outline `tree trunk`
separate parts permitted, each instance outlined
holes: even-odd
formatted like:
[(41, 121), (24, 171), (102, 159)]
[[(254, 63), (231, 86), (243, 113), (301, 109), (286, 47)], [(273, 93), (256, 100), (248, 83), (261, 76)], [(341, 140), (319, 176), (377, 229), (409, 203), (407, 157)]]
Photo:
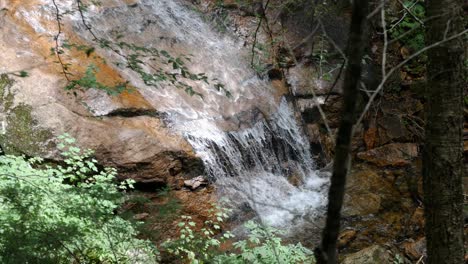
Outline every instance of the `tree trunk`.
[[(423, 180), (428, 260), (428, 264), (457, 264), (464, 263), (463, 230), (463, 192), (462, 188), (463, 166), (463, 140), (462, 136), (463, 124), (463, 91), (465, 84), (464, 71), (463, 67), (464, 43), (462, 37), (433, 48), (428, 54), (427, 116), (423, 166)], [(463, 31), (462, 8), (462, 0), (427, 0), (427, 17), (436, 17), (427, 23), (427, 46), (439, 41), (446, 37)]]
[(348, 62), (345, 74), (343, 99), (344, 101), (336, 142), (333, 170), (328, 198), (329, 198), (326, 225), (323, 234), (321, 248), (316, 252), (318, 263), (334, 264), (337, 263), (337, 255), (336, 251), (337, 245), (337, 239), (340, 229), (341, 210), (344, 198), (346, 179), (350, 163), (349, 155), (351, 148), (351, 140), (353, 131), (353, 127), (356, 120), (356, 108), (359, 91), (359, 85), (361, 73), (361, 61), (363, 56), (366, 39), (365, 36), (365, 25), (368, 12), (368, 0), (355, 0), (353, 4), (352, 18), (347, 53)]

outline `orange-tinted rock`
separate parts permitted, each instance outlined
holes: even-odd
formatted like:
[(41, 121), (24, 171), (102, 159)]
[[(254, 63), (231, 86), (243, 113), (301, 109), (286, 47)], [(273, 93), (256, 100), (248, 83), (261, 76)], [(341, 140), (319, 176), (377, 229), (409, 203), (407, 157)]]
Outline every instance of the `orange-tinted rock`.
[(423, 228), (424, 228), (425, 221), (424, 216), (424, 209), (420, 207), (418, 207), (414, 212), (412, 216), (411, 217), (410, 221), (411, 225), (413, 225), (417, 226), (422, 229)]
[(360, 216), (378, 213), (381, 207), (382, 196), (388, 193), (392, 190), (392, 185), (385, 179), (373, 171), (369, 170), (362, 170), (364, 171), (352, 172), (349, 174), (348, 179), (345, 196), (345, 200), (343, 214), (345, 217), (350, 216)]
[(375, 127), (370, 127), (364, 134), (364, 140), (367, 149), (371, 149), (374, 148), (375, 145), (377, 140), (377, 128)]
[(369, 247), (357, 252), (346, 256), (342, 263), (343, 264), (389, 264), (393, 263), (393, 258), (388, 250), (378, 245), (373, 246)]
[(349, 230), (343, 230), (345, 231), (341, 232), (338, 238), (338, 247), (341, 248), (346, 246), (347, 245), (356, 237), (357, 231), (352, 229), (347, 229)]
[(378, 166), (402, 166), (409, 165), (412, 160), (418, 156), (419, 151), (417, 145), (413, 143), (391, 143), (378, 148), (358, 153), (357, 157), (361, 159), (369, 162), (374, 164)]
[(411, 259), (414, 260), (418, 260), (420, 259), (422, 255), (426, 253), (426, 239), (423, 237), (415, 241), (407, 241), (402, 244), (402, 246), (406, 255), (407, 256)]
[[(77, 96), (69, 95), (64, 89), (66, 83), (59, 64), (55, 63), (57, 56), (51, 56), (51, 48), (55, 48), (54, 37), (57, 32), (57, 22), (49, 9), (43, 7), (44, 1), (34, 0), (23, 1), (11, 0), (0, 15), (0, 51), (3, 55), (0, 61), (0, 72), (13, 72), (23, 70), (28, 72), (28, 78), (16, 78), (10, 91), (13, 96), (13, 106), (24, 104), (31, 108), (31, 113), (38, 126), (56, 136), (66, 132), (76, 138), (80, 147), (94, 149), (99, 162), (106, 166), (117, 167), (121, 178), (132, 178), (141, 183), (147, 183), (153, 186), (168, 183), (176, 175), (184, 171), (198, 170), (200, 164), (191, 147), (182, 136), (175, 133), (167, 127), (153, 105), (137, 90), (122, 93), (117, 96), (109, 96), (104, 91), (92, 89), (85, 91), (77, 91)], [(71, 63), (69, 71), (74, 74), (72, 78), (79, 78), (91, 63), (99, 68), (96, 75), (99, 82), (111, 86), (125, 81), (118, 70), (109, 63), (105, 63), (98, 49), (90, 56), (72, 49), (64, 49), (63, 58), (66, 63)], [(70, 43), (90, 45), (76, 33), (69, 20), (65, 18), (63, 22), (62, 37), (68, 39)], [(103, 1), (102, 8), (124, 4), (131, 5), (136, 4), (135, 0), (118, 1), (114, 0)], [(51, 149), (46, 150), (48, 158), (59, 159), (51, 143)]]

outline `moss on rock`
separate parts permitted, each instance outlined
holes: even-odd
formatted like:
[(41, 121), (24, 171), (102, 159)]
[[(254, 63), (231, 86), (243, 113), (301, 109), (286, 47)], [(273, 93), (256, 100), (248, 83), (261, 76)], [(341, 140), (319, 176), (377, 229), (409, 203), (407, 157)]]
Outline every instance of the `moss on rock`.
[(37, 120), (32, 116), (32, 107), (23, 103), (13, 106), (13, 100), (14, 94), (9, 90), (13, 82), (7, 75), (2, 75), (0, 78), (0, 130), (0, 146), (2, 151), (7, 154), (15, 154), (38, 155), (44, 154), (46, 151), (46, 146), (52, 137), (52, 133), (49, 131), (40, 127)]

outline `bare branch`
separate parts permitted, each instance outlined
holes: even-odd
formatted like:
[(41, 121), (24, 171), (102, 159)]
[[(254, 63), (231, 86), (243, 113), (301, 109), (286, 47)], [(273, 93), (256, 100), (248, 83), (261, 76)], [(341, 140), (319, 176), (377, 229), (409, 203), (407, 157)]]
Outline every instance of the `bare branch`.
[(411, 15), (420, 25), (424, 27), (424, 22), (419, 19), (411, 10), (411, 8), (415, 6), (418, 2), (419, 1), (415, 1), (412, 6), (408, 8), (409, 7), (406, 7), (404, 3), (400, 0), (397, 1), (400, 3), (407, 13)]
[(372, 103), (375, 99), (379, 92), (383, 89), (384, 85), (391, 76), (394, 73), (403, 66), (411, 60), (417, 57), (423, 53), (446, 42), (456, 39), (468, 33), (468, 29), (466, 29), (459, 33), (443, 39), (430, 45), (423, 48), (409, 56), (409, 57), (388, 71), (386, 75), (382, 79), (382, 80), (370, 98), (359, 118), (356, 123), (357, 124), (361, 123), (365, 115), (369, 109)]
[(67, 81), (70, 82), (71, 80), (69, 76), (69, 72), (67, 71), (67, 67), (62, 58), (61, 54), (62, 52), (60, 48), (59, 39), (62, 33), (62, 29), (61, 16), (59, 8), (56, 2), (56, 0), (52, 0), (54, 6), (56, 10), (56, 20), (58, 28), (58, 31), (54, 38), (55, 44), (55, 53), (57, 57), (58, 61), (61, 66), (62, 72)]
[(386, 27), (386, 23), (385, 10), (384, 5), (385, 7), (385, 0), (381, 0), (382, 5), (381, 14), (381, 21), (383, 29), (384, 41), (384, 45), (383, 50), (381, 68), (382, 66), (382, 76), (385, 76), (386, 74), (387, 53), (388, 45), (388, 35)]

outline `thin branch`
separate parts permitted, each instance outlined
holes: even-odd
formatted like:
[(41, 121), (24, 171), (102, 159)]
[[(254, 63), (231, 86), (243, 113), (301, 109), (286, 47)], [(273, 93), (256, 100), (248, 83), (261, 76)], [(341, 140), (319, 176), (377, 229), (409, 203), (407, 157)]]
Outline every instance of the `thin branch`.
[(410, 7), (409, 8), (405, 6), (405, 4), (400, 0), (398, 0), (398, 1), (402, 6), (408, 14), (409, 14), (420, 24), (424, 27), (424, 22), (419, 19), (411, 10), (411, 8), (415, 6), (418, 2), (419, 1), (415, 1), (415, 3)]
[[(316, 103), (315, 105), (319, 111), (320, 114), (322, 119), (323, 120), (328, 133), (333, 144), (335, 144), (335, 142), (333, 134), (329, 125), (328, 120), (325, 113), (320, 105), (318, 98), (313, 87), (311, 87), (310, 91), (311, 91), (313, 98), (313, 99)], [(293, 51), (289, 45), (290, 44), (286, 43), (287, 48), (290, 53), (291, 53), (293, 58), (296, 65), (298, 65), (298, 62), (295, 56)]]
[(382, 69), (382, 76), (386, 76), (386, 68), (387, 58), (388, 40), (388, 36), (386, 28), (385, 11), (385, 7), (384, 9), (385, 4), (385, 0), (381, 0), (382, 5), (381, 14), (381, 21), (383, 29), (384, 41), (384, 45), (383, 49), (381, 71)]
[(77, 5), (81, 20), (82, 20), (82, 23), (90, 34), (93, 36), (93, 40), (96, 41), (98, 41), (98, 39), (96, 35), (94, 33), (91, 27), (91, 26), (88, 25), (85, 19), (84, 13), (83, 12), (84, 8), (81, 0), (76, 0)]
[(347, 57), (345, 53), (328, 34), (323, 23), (321, 19), (318, 19), (318, 22), (321, 28), (324, 35), (328, 40), (340, 54), (343, 58), (345, 60), (345, 64), (347, 64)]
[(341, 65), (339, 69), (339, 71), (332, 85), (329, 90), (328, 89), (327, 95), (324, 101), (324, 105), (326, 103), (330, 96), (333, 90), (337, 84), (342, 74), (344, 67), (345, 69), (345, 64), (346, 60), (344, 60)]
[(318, 24), (317, 24), (310, 34), (309, 34), (298, 43), (300, 44), (298, 44), (292, 48), (294, 50), (302, 45), (308, 41), (308, 40), (314, 36), (318, 29), (320, 25)]
[(399, 69), (411, 60), (417, 57), (423, 53), (446, 42), (456, 39), (468, 33), (468, 29), (466, 29), (459, 33), (447, 38), (441, 40), (423, 48), (409, 56), (408, 58), (401, 62), (396, 66), (389, 70), (385, 76), (384, 75), (381, 82), (377, 88), (369, 99), (369, 100), (359, 118), (356, 124), (359, 124), (363, 120), (365, 115), (369, 109), (371, 104), (375, 99), (379, 92), (383, 89), (384, 85), (394, 72)]
[(54, 38), (55, 42), (55, 53), (58, 59), (58, 61), (61, 66), (62, 72), (69, 83), (71, 80), (69, 76), (69, 72), (67, 71), (67, 67), (65, 63), (63, 61), (61, 55), (61, 51), (59, 41), (59, 39), (62, 33), (62, 29), (61, 16), (59, 8), (56, 2), (56, 0), (52, 0), (54, 6), (56, 10), (56, 18), (58, 29), (58, 31)]
[(262, 5), (262, 13), (264, 13), (259, 16), (260, 19), (258, 23), (257, 27), (254, 33), (254, 39), (252, 47), (252, 52), (251, 65), (253, 68), (254, 64), (255, 50), (257, 41), (257, 37), (259, 30), (266, 15), (265, 13), (269, 5), (270, 1), (271, 0), (267, 0), (267, 1), (264, 7)]
[(380, 10), (384, 7), (383, 4), (384, 3), (380, 3), (372, 12), (367, 15), (366, 19), (368, 20), (374, 16), (379, 13)]

